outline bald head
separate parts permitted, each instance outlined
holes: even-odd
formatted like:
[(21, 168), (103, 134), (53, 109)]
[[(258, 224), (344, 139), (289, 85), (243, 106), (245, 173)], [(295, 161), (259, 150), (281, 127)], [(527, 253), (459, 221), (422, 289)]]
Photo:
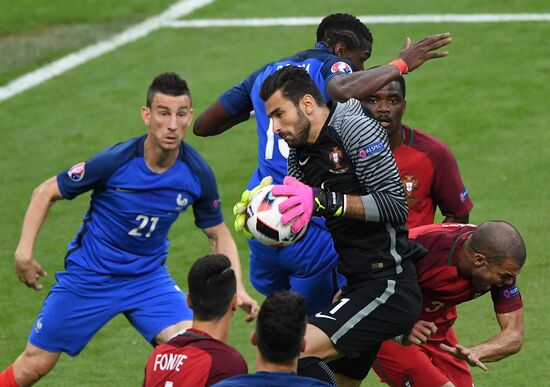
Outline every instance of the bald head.
[(496, 263), (508, 258), (521, 267), (524, 263), (526, 259), (526, 250), (524, 241), (517, 229), (509, 223), (504, 221), (488, 221), (481, 224), (473, 233), (470, 238), (470, 246), (473, 250), (484, 254), (490, 263)]

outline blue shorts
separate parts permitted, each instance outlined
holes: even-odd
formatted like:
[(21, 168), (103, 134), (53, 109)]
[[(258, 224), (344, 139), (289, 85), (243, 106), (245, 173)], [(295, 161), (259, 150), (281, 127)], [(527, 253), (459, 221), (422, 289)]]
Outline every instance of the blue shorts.
[(70, 270), (56, 274), (57, 283), (51, 289), (38, 316), (29, 336), (30, 343), (42, 349), (53, 352), (64, 352), (72, 356), (77, 356), (99, 329), (115, 316), (122, 313), (147, 341), (152, 342), (156, 335), (164, 329), (181, 321), (192, 319), (192, 312), (187, 305), (186, 296), (179, 288), (163, 266), (157, 271), (145, 275), (117, 277), (93, 274), (82, 270)]
[(334, 248), (331, 234), (323, 227), (312, 220), (309, 225), (306, 235), (298, 242), (285, 248), (275, 248), (266, 246), (255, 240), (248, 240), (250, 251), (250, 280), (256, 290), (265, 295), (280, 290), (290, 290), (303, 296), (306, 302), (308, 315), (312, 315), (327, 306), (332, 304), (332, 297), (336, 291), (344, 285), (346, 281), (344, 276), (337, 271), (338, 256)]

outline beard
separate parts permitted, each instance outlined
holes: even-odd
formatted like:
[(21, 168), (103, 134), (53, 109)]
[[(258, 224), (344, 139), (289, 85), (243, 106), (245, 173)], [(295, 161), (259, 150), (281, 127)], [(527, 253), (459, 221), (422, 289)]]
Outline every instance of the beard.
[(289, 146), (295, 147), (307, 144), (307, 140), (308, 140), (311, 127), (311, 123), (309, 119), (305, 115), (299, 107), (298, 110), (298, 119), (295, 124), (295, 135), (291, 137), (285, 139)]

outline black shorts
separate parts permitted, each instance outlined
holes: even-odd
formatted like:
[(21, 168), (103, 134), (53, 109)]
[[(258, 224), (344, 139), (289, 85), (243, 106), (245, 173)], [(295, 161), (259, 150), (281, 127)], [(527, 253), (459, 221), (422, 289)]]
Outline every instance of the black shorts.
[(415, 268), (410, 261), (405, 261), (403, 265), (404, 270), (401, 274), (384, 278), (366, 281), (344, 290), (339, 301), (310, 317), (309, 322), (319, 328), (328, 336), (338, 349), (344, 352), (347, 358), (352, 359), (358, 357), (374, 359), (381, 343), (386, 340), (408, 332), (419, 318), (421, 310), (421, 293), (417, 281)]

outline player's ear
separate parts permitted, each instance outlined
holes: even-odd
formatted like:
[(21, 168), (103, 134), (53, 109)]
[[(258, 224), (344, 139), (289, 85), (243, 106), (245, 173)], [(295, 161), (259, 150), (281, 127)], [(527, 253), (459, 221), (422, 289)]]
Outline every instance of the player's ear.
[(252, 345), (257, 346), (257, 341), (256, 332), (254, 331), (252, 331), (250, 336), (250, 340), (252, 344)]
[(306, 342), (305, 338), (301, 340), (300, 347), (300, 352), (304, 352), (306, 347)]
[(186, 296), (187, 302), (187, 304), (191, 310), (192, 308), (192, 302), (189, 294), (187, 294)]
[(478, 268), (487, 264), (487, 258), (485, 254), (477, 252), (474, 252), (473, 259), (473, 263), (476, 268)]
[(312, 95), (308, 94), (305, 94), (301, 99), (299, 104), (302, 111), (307, 115), (311, 114), (316, 103), (315, 100)]
[(347, 49), (347, 48), (346, 44), (342, 41), (338, 41), (335, 45), (333, 51), (334, 55), (341, 57), (344, 55)]
[(237, 309), (237, 305), (238, 301), (236, 293), (235, 295), (233, 295), (230, 306), (231, 309), (234, 313)]
[(141, 117), (147, 127), (148, 126), (150, 125), (150, 119), (151, 111), (149, 107), (143, 106), (142, 105), (140, 112)]

